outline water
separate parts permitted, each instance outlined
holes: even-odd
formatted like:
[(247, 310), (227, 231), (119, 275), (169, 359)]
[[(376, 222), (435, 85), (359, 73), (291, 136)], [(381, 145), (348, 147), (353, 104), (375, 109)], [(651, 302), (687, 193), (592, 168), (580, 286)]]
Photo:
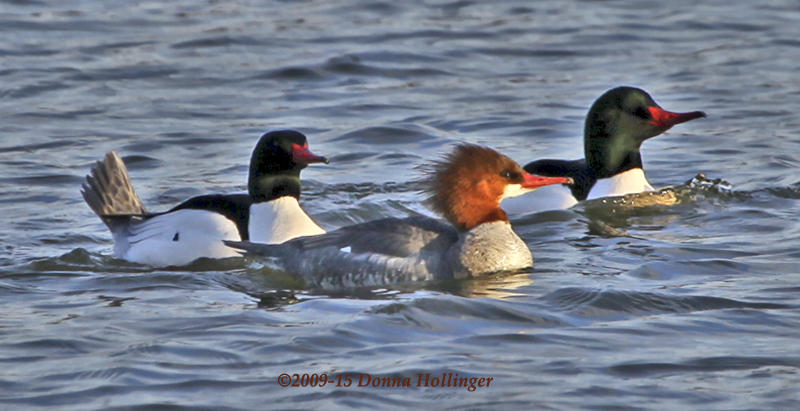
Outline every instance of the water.
[[(796, 409), (800, 404), (800, 309), (800, 224), (800, 147), (799, 8), (795, 2), (620, 2), (323, 1), (225, 2), (64, 1), (0, 2), (0, 187), (0, 313), (0, 408), (112, 409), (181, 406), (216, 409), (361, 407), (365, 408), (708, 409)], [(308, 134), (312, 149), (333, 161), (304, 171), (304, 205), (327, 228), (378, 218), (422, 212), (413, 169), (460, 140), (489, 145), (524, 163), (540, 157), (578, 158), (584, 114), (597, 95), (622, 83), (646, 88), (667, 110), (708, 112), (708, 118), (685, 123), (645, 143), (642, 153), (651, 181), (678, 204), (630, 207), (629, 201), (585, 204), (571, 210), (535, 214), (514, 220), (515, 228), (532, 249), (537, 263), (532, 272), (450, 283), (336, 292), (292, 289), (293, 283), (243, 259), (200, 262), (182, 269), (155, 270), (111, 258), (111, 237), (77, 191), (91, 164), (112, 148), (125, 155), (139, 194), (150, 209), (163, 210), (194, 194), (244, 191), (249, 153), (264, 129), (290, 126)], [(279, 387), (280, 373), (416, 378), (421, 374), (494, 378), (489, 387), (475, 389), (430, 387), (378, 388), (369, 386)], [(684, 185), (700, 172), (707, 177)]]

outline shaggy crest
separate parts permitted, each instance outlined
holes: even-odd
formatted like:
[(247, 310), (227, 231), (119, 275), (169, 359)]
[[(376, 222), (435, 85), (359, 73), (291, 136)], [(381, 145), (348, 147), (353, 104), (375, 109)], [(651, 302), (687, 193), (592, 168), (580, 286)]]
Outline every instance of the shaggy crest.
[(420, 169), (428, 176), (419, 181), (424, 185), (423, 191), (431, 196), (425, 201), (430, 207), (460, 229), (467, 230), (484, 222), (509, 220), (499, 205), (506, 183), (499, 174), (505, 170), (524, 172), (516, 162), (490, 148), (466, 143), (457, 146), (440, 160)]

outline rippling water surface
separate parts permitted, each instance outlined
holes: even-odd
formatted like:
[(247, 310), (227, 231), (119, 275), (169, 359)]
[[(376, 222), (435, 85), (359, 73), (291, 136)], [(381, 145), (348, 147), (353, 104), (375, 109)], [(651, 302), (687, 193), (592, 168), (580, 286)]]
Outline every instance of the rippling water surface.
[[(800, 8), (794, 1), (748, 2), (498, 1), (234, 1), (40, 1), (0, 1), (0, 246), (0, 408), (94, 409), (178, 405), (216, 409), (365, 407), (372, 408), (703, 409), (795, 409), (800, 407), (800, 224), (800, 80), (798, 76)], [(649, 198), (591, 202), (569, 210), (526, 215), (512, 222), (534, 252), (537, 264), (531, 272), (465, 281), (328, 293), (294, 288), (292, 283), (245, 259), (199, 262), (185, 268), (158, 270), (113, 259), (110, 234), (80, 198), (79, 187), (91, 164), (112, 148), (124, 155), (140, 195), (151, 210), (163, 210), (194, 194), (244, 191), (249, 153), (262, 131), (283, 126), (308, 134), (312, 149), (333, 161), (304, 171), (304, 205), (327, 229), (384, 216), (405, 216), (423, 211), (413, 169), (460, 141), (491, 145), (523, 163), (541, 157), (580, 158), (583, 119), (591, 102), (608, 88), (621, 84), (643, 87), (667, 110), (706, 110), (708, 118), (683, 124), (644, 144), (643, 157), (651, 181), (676, 203), (631, 207)], [(283, 373), (410, 378), (415, 384), (419, 374), (494, 378), (489, 386), (475, 389), (431, 387), (374, 388), (370, 386), (280, 387), (276, 378)]]

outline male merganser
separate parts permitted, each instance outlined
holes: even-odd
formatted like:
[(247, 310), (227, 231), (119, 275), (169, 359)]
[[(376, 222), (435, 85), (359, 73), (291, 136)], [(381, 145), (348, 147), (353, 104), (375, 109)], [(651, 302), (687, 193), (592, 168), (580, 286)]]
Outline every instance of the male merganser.
[(153, 266), (177, 266), (187, 264), (199, 258), (224, 258), (240, 255), (221, 243), (221, 240), (249, 240), (266, 243), (280, 243), (296, 237), (321, 234), (326, 232), (304, 212), (299, 204), (300, 190), (300, 171), (310, 163), (329, 162), (325, 157), (318, 156), (309, 151), (307, 140), (303, 134), (293, 130), (281, 130), (266, 133), (261, 137), (252, 154), (249, 171), (248, 194), (216, 194), (193, 197), (165, 212), (148, 214), (133, 187), (125, 165), (115, 151), (107, 153), (103, 162), (98, 161), (87, 176), (81, 191), (86, 202), (109, 228), (114, 239), (114, 255), (125, 260)]
[(511, 159), (489, 148), (463, 143), (443, 159), (426, 169), (425, 191), (431, 195), (428, 202), (432, 209), (446, 217), (450, 225), (429, 217), (387, 218), (345, 227), (320, 236), (298, 238), (279, 245), (267, 245), (248, 242), (224, 242), (230, 246), (269, 258), (283, 270), (304, 279), (308, 285), (326, 288), (341, 288), (421, 281), (444, 278), (462, 278), (497, 272), (524, 269), (532, 266), (533, 258), (528, 247), (513, 230), (504, 211), (499, 207), (502, 199), (522, 194), (545, 185), (569, 183), (571, 179), (564, 177), (542, 177), (529, 174)]
[(643, 171), (640, 147), (643, 142), (668, 130), (674, 125), (705, 116), (701, 111), (677, 113), (664, 110), (643, 90), (631, 87), (617, 87), (606, 92), (594, 102), (587, 115), (584, 133), (584, 149), (585, 159), (571, 161), (563, 160), (544, 159), (531, 162), (524, 167), (527, 172), (545, 176), (570, 176), (576, 182), (568, 186), (555, 186), (504, 202), (503, 206), (511, 215), (540, 211), (569, 208), (579, 201), (654, 190)]

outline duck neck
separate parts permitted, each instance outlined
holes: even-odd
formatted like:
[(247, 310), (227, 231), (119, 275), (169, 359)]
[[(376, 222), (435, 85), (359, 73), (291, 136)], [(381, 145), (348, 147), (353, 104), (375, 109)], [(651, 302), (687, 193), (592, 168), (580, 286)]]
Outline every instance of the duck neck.
[(299, 200), (301, 191), (301, 184), (298, 171), (296, 174), (286, 173), (288, 174), (276, 174), (263, 176), (250, 179), (248, 183), (248, 192), (254, 203), (267, 202), (285, 196), (290, 196)]
[(585, 138), (585, 157), (588, 169), (592, 171), (597, 179), (607, 178), (628, 170), (636, 168), (642, 168), (642, 161), (639, 147), (628, 143), (631, 139), (616, 135), (590, 135)]
[(495, 204), (491, 202), (477, 200), (479, 201), (465, 202), (459, 206), (453, 207), (451, 211), (444, 216), (461, 231), (469, 230), (482, 224), (498, 221), (508, 222), (507, 214), (500, 208), (499, 203)]
[(614, 153), (607, 155), (600, 155), (594, 154), (587, 156), (587, 165), (589, 169), (593, 171), (596, 178), (599, 179), (608, 178), (626, 171), (637, 168), (643, 168), (641, 154), (637, 151), (632, 151), (624, 154)]

